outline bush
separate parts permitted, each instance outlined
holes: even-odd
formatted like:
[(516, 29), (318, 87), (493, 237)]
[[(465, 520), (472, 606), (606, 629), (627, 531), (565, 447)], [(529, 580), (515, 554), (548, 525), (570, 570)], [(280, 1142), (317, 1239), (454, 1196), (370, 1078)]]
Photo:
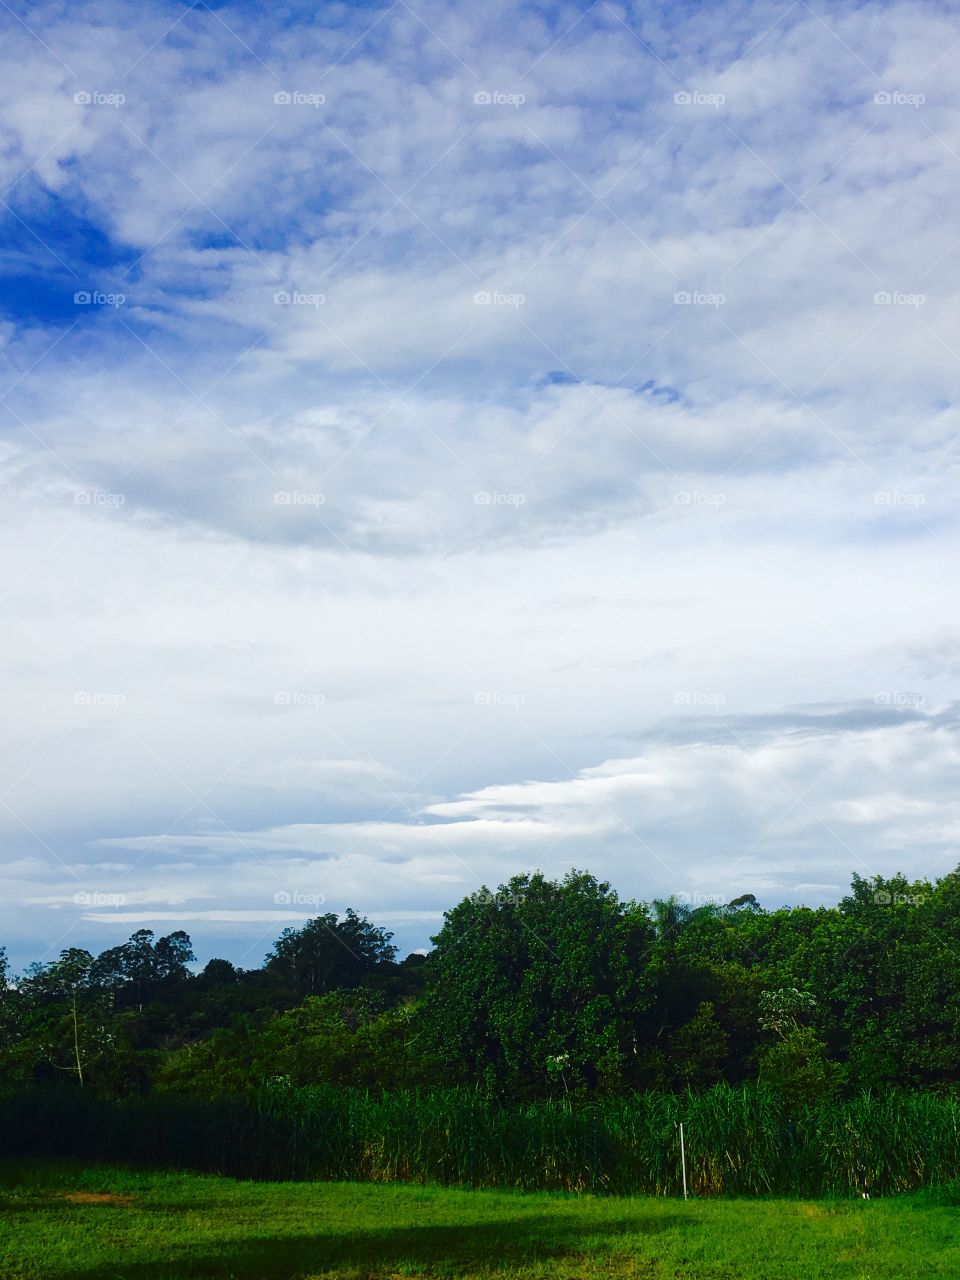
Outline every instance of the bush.
[(763, 1052), (760, 1058), (760, 1079), (792, 1108), (828, 1100), (834, 1096), (840, 1083), (841, 1069), (827, 1058), (826, 1047), (810, 1027), (793, 1029), (782, 1039)]

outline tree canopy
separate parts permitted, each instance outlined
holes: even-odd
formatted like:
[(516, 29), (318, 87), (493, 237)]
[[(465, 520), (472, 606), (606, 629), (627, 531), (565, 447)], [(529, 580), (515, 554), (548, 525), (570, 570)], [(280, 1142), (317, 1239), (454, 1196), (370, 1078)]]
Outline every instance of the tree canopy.
[(412, 954), (400, 963), (390, 934), (356, 912), (328, 913), (280, 933), (260, 968), (246, 970), (218, 957), (196, 973), (191, 939), (182, 930), (157, 938), (146, 928), (96, 956), (76, 947), (15, 977), (0, 947), (0, 1084), (66, 1085), (116, 1094), (159, 1088), (223, 1093), (284, 1079), (297, 1083), (362, 1084), (372, 1088), (453, 1085), (516, 1098), (588, 1096), (634, 1089), (675, 1089), (762, 1078), (792, 1104), (833, 1092), (897, 1085), (942, 1090), (960, 1087), (960, 872), (934, 882), (854, 875), (850, 893), (834, 907), (764, 909), (749, 891), (725, 905), (692, 906), (673, 897), (645, 903), (621, 899), (608, 883), (575, 870), (558, 882), (534, 872), (467, 895), (447, 912), (429, 955)]

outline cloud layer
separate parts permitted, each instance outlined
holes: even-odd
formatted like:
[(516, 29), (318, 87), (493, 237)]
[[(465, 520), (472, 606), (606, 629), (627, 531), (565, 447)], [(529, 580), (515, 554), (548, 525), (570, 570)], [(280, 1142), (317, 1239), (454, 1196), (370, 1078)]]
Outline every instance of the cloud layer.
[(236, 956), (319, 897), (394, 920), (405, 945), (424, 945), (437, 913), (463, 893), (525, 866), (587, 865), (631, 894), (755, 892), (772, 900), (835, 900), (854, 870), (946, 871), (953, 864), (958, 634), (955, 592), (960, 243), (951, 220), (960, 163), (959, 46), (951, 19), (934, 3), (860, 9), (750, 3), (721, 10), (607, 4), (468, 8), (399, 2), (382, 8), (146, 5), (33, 6), (4, 20), (0, 376), (6, 730), (0, 741), (7, 914), (1, 923), (20, 960), (71, 942), (106, 943), (133, 920), (188, 919)]

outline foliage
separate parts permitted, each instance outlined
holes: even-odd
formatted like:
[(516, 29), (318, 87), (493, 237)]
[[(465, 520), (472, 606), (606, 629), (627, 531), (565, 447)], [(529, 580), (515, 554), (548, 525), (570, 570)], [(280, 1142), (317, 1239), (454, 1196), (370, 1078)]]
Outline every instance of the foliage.
[(638, 1019), (652, 997), (647, 958), (655, 934), (646, 909), (620, 900), (610, 886), (584, 873), (572, 872), (559, 884), (538, 874), (514, 877), (494, 894), (484, 888), (448, 912), (427, 963), (427, 993), (421, 1015), (424, 1043), (450, 1082), (481, 1081), (486, 1088), (519, 1096), (536, 1096), (550, 1089), (546, 1063), (568, 1054), (562, 1080), (570, 1089), (612, 1091), (622, 1087), (638, 1045)]
[(0, 1084), (71, 1085), (118, 1098), (159, 1088), (210, 1097), (262, 1087), (282, 1077), (292, 1085), (357, 1085), (376, 1089), (463, 1086), (505, 1102), (608, 1097), (635, 1090), (678, 1090), (763, 1080), (793, 1109), (811, 1098), (898, 1086), (951, 1093), (960, 1082), (960, 873), (934, 882), (854, 877), (851, 892), (835, 908), (763, 910), (748, 892), (722, 907), (662, 899), (647, 904), (622, 901), (609, 885), (581, 871), (556, 882), (532, 873), (472, 894), (448, 911), (432, 952), (397, 961), (390, 935), (354, 912), (327, 914), (281, 933), (261, 968), (245, 970), (218, 958), (194, 974), (192, 942), (181, 930), (157, 939), (148, 929), (96, 956), (76, 948), (15, 978), (0, 955)]
[(390, 943), (391, 935), (348, 908), (342, 921), (332, 912), (311, 920), (300, 929), (285, 929), (266, 959), (266, 968), (281, 976), (297, 1000), (326, 993), (341, 988), (355, 987), (379, 965), (395, 960), (396, 950)]
[(783, 1039), (800, 1028), (800, 1020), (813, 1014), (816, 1008), (816, 999), (808, 992), (800, 991), (795, 988), (787, 988), (776, 991), (762, 991), (760, 998), (760, 1029), (773, 1031)]
[(693, 1017), (670, 1038), (671, 1056), (676, 1065), (676, 1076), (679, 1082), (690, 1085), (708, 1085), (718, 1082), (722, 1077), (724, 1065), (727, 1059), (729, 1042), (728, 1035), (718, 1019), (712, 1002), (702, 1002)]
[(70, 1073), (82, 1088), (95, 1063), (108, 1058), (113, 1047), (113, 1037), (110, 1024), (110, 999), (93, 980), (94, 958), (89, 952), (75, 947), (62, 951), (58, 960), (45, 966), (34, 966), (20, 985), (18, 992), (23, 1018), (20, 1026), (26, 1034), (14, 1044), (13, 1057), (15, 1062), (24, 1042), (31, 1046), (40, 1066)]
[(101, 953), (91, 966), (90, 982), (113, 995), (116, 1008), (135, 1007), (142, 1010), (144, 1004), (173, 983), (185, 980), (189, 975), (187, 964), (195, 959), (188, 935), (181, 930), (155, 941), (152, 930), (145, 929), (135, 932), (127, 943)]
[(787, 1105), (794, 1108), (831, 1097), (835, 1092), (840, 1080), (840, 1068), (827, 1060), (825, 1045), (810, 1027), (794, 1027), (780, 1040), (762, 1053), (760, 1060), (760, 1079), (784, 1099)]

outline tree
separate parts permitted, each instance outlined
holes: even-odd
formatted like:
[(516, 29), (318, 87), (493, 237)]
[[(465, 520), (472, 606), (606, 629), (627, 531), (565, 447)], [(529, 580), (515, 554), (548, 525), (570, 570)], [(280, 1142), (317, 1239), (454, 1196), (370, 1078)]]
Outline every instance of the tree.
[(693, 908), (674, 897), (665, 900), (654, 899), (651, 906), (657, 937), (669, 945), (675, 943), (693, 915)]
[(239, 981), (240, 973), (236, 967), (228, 960), (213, 957), (206, 965), (199, 976), (199, 981), (208, 986), (233, 984)]
[(5, 948), (0, 947), (0, 1082), (10, 1067), (10, 1054), (17, 1037), (17, 992), (13, 985)]
[(157, 981), (163, 986), (182, 981), (189, 976), (188, 964), (196, 959), (193, 951), (190, 937), (186, 932), (179, 930), (157, 940), (154, 950), (154, 969)]
[(728, 903), (724, 909), (725, 912), (733, 912), (741, 910), (746, 910), (760, 912), (762, 908), (755, 896), (751, 893), (745, 893), (735, 898)]
[(810, 993), (793, 988), (787, 988), (774, 991), (762, 991), (760, 999), (760, 1029), (773, 1031), (782, 1038), (799, 1029), (802, 1020), (812, 1015), (816, 1008), (816, 1000)]
[(358, 986), (379, 967), (392, 963), (397, 949), (389, 943), (393, 935), (377, 927), (348, 908), (342, 921), (332, 912), (309, 921), (300, 929), (285, 929), (266, 958), (266, 968), (282, 978), (293, 999), (299, 1001), (308, 996), (322, 995), (333, 990)]
[(813, 1028), (802, 1023), (814, 1017), (817, 1011), (817, 1001), (811, 993), (793, 987), (761, 992), (759, 1021), (762, 1030), (774, 1033), (778, 1038), (777, 1042), (761, 1051), (759, 1070), (760, 1078), (778, 1092), (787, 1104), (794, 1107), (828, 1097), (836, 1088), (842, 1074), (836, 1063), (828, 1061), (826, 1045)]
[(670, 1046), (674, 1078), (677, 1083), (699, 1087), (715, 1084), (721, 1079), (728, 1053), (728, 1035), (717, 1018), (713, 1003), (703, 1001), (697, 1009), (696, 1014), (671, 1037)]
[(935, 884), (898, 875), (887, 878), (854, 876), (851, 893), (824, 919), (806, 961), (811, 983), (829, 1005), (830, 1017), (826, 1031), (833, 1056), (844, 1058), (851, 1085), (878, 1089), (894, 1081), (908, 1086), (946, 1085), (960, 1081), (960, 948), (956, 945), (960, 923), (960, 875), (954, 871)]
[(778, 1093), (789, 1106), (794, 1107), (826, 1100), (835, 1092), (842, 1075), (839, 1066), (827, 1059), (826, 1047), (813, 1028), (793, 1026), (772, 1046), (761, 1052), (759, 1078)]
[(448, 1079), (469, 1082), (483, 1080), (493, 1090), (536, 1096), (556, 1089), (547, 1062), (564, 1062), (561, 1080), (569, 1089), (617, 1089), (624, 1081), (637, 1050), (636, 1018), (650, 999), (645, 960), (655, 934), (646, 910), (631, 902), (621, 902), (611, 887), (586, 873), (573, 871), (559, 884), (538, 874), (515, 877), (492, 894), (485, 886), (449, 911), (427, 962), (427, 990), (422, 1011), (422, 1044), (439, 1062)]
[(89, 1068), (109, 1051), (114, 1040), (110, 1023), (110, 998), (98, 989), (92, 980), (94, 957), (84, 949), (71, 948), (62, 951), (58, 960), (45, 965), (34, 965), (19, 986), (24, 1008), (23, 1030), (35, 1060), (46, 1061), (51, 1067), (74, 1074), (80, 1087), (86, 1085)]
[(189, 936), (184, 931), (177, 931), (154, 942), (153, 930), (142, 929), (135, 932), (126, 943), (102, 952), (93, 963), (91, 978), (93, 984), (115, 995), (118, 1007), (134, 1007), (139, 1011), (153, 999), (160, 990), (189, 976), (187, 964), (195, 959)]

